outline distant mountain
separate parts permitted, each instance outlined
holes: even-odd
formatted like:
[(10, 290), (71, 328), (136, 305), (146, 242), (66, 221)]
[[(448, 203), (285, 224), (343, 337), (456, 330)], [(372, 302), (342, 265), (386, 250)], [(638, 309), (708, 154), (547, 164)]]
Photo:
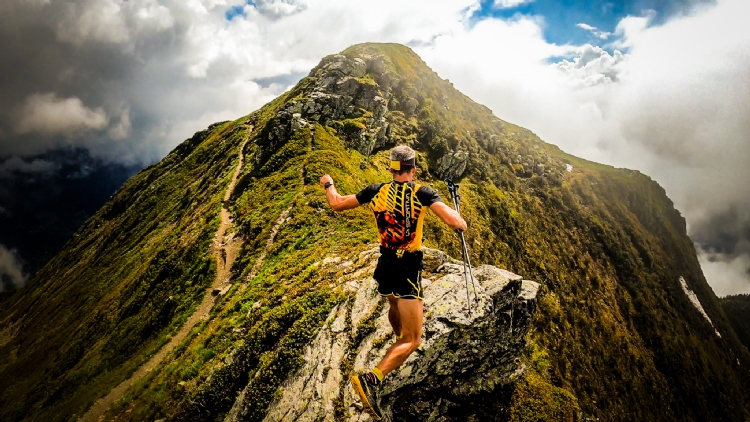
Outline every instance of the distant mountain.
[[(117, 189), (129, 178), (138, 172), (140, 167), (105, 162), (91, 157), (86, 149), (65, 149), (51, 151), (31, 157), (24, 157), (24, 162), (44, 162), (46, 171), (24, 172), (17, 170), (7, 170), (0, 175), (0, 244), (9, 249), (16, 249), (24, 263), (23, 269), (26, 274), (32, 275), (51, 259), (83, 224), (90, 217), (100, 209)], [(0, 162), (6, 162), (12, 158), (6, 157)]]
[(430, 215), (426, 221), (425, 244), (442, 257), (428, 266), (425, 348), (387, 381), (382, 400), (392, 420), (609, 421), (747, 421), (750, 416), (750, 354), (703, 276), (683, 218), (658, 184), (639, 172), (601, 165), (570, 156), (525, 129), (499, 119), (439, 77), (409, 48), (393, 44), (362, 44), (325, 58), (290, 91), (245, 117), (216, 124), (186, 140), (160, 162), (137, 173), (85, 224), (53, 259), (0, 308), (0, 420), (202, 420), (366, 420), (347, 386), (347, 375), (372, 363), (392, 337), (383, 323), (387, 307), (372, 297), (371, 273), (376, 235), (370, 211), (362, 208), (337, 215), (330, 210), (317, 180), (330, 172), (340, 193), (354, 193), (370, 183), (388, 181), (388, 149), (397, 144), (409, 144), (418, 151), (418, 182), (433, 186), (448, 201), (445, 176), (459, 182), (470, 250), (482, 296), (473, 320), (463, 314), (461, 266), (446, 256), (461, 257), (457, 235)]

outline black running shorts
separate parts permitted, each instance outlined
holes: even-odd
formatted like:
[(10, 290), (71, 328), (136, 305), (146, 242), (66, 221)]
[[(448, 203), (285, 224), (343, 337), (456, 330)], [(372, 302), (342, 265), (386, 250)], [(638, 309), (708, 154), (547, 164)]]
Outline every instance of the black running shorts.
[(421, 275), (423, 254), (421, 251), (411, 252), (405, 252), (400, 256), (395, 251), (382, 247), (380, 249), (381, 253), (373, 277), (378, 283), (378, 293), (385, 296), (392, 295), (398, 298), (411, 299), (423, 299), (423, 292), (421, 282)]

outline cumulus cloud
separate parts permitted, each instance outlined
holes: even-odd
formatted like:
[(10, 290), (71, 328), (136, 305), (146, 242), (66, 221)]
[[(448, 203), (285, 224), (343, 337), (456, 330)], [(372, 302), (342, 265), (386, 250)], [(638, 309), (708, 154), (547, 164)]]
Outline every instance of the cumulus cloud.
[(0, 244), (0, 292), (3, 292), (16, 290), (24, 286), (27, 280), (27, 276), (22, 272), (22, 264), (14, 249), (9, 250), (4, 246)]
[(88, 129), (100, 129), (106, 126), (108, 121), (107, 115), (101, 107), (93, 110), (85, 106), (80, 99), (73, 97), (65, 99), (60, 99), (52, 92), (47, 94), (31, 94), (17, 112), (19, 119), (15, 128), (18, 134), (36, 133), (46, 135), (73, 135)]
[(588, 44), (577, 49), (575, 53), (575, 58), (571, 61), (564, 59), (554, 65), (569, 75), (570, 79), (573, 83), (574, 88), (592, 87), (596, 85), (610, 83), (616, 81), (619, 73), (623, 70), (624, 66), (625, 56), (621, 51), (617, 50), (611, 55), (605, 50), (600, 47)]

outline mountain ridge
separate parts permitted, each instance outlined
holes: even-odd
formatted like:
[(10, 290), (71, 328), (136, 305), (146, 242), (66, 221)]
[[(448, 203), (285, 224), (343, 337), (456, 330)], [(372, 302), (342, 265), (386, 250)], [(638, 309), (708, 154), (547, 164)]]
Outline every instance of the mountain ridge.
[[(337, 283), (343, 270), (315, 263), (329, 256), (355, 257), (375, 239), (370, 215), (362, 208), (340, 216), (329, 211), (317, 178), (329, 172), (342, 193), (354, 193), (370, 182), (387, 180), (387, 149), (400, 142), (417, 149), (418, 178), (447, 197), (443, 177), (461, 180), (462, 212), (470, 225), (469, 246), (474, 264), (489, 263), (543, 284), (522, 360), (527, 368), (511, 390), (496, 390), (485, 404), (504, 420), (559, 420), (595, 418), (602, 420), (743, 420), (748, 418), (750, 354), (738, 339), (719, 302), (704, 279), (682, 217), (659, 185), (641, 173), (588, 162), (564, 153), (527, 130), (497, 118), (439, 77), (409, 48), (392, 44), (361, 44), (325, 58), (298, 85), (247, 117), (217, 124), (185, 141), (160, 162), (133, 176), (77, 234), (0, 312), (0, 351), (10, 358), (0, 365), (2, 420), (68, 420), (83, 415), (95, 401), (127, 378), (181, 329), (215, 279), (218, 263), (209, 248), (220, 222), (224, 194), (231, 181), (239, 145), (247, 137), (243, 167), (227, 205), (235, 225), (229, 231), (243, 243), (231, 268), (231, 288), (220, 291), (207, 320), (197, 325), (171, 353), (109, 409), (106, 417), (118, 420), (217, 420), (227, 415), (241, 390), (252, 398), (245, 419), (262, 420), (285, 380), (301, 366), (302, 349), (318, 334), (332, 310), (350, 297)], [(425, 245), (461, 256), (456, 235), (429, 215), (425, 227)], [(683, 291), (678, 278), (683, 277), (715, 327), (709, 325)]]

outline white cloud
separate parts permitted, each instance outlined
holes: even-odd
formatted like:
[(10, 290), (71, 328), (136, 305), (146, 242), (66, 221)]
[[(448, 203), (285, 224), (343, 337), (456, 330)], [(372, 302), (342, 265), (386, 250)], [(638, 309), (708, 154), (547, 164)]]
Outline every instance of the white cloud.
[(4, 245), (0, 245), (0, 292), (17, 289), (23, 287), (27, 281), (27, 277), (22, 270), (22, 264), (15, 250), (8, 250)]
[(494, 6), (497, 8), (501, 8), (501, 9), (518, 7), (519, 6), (526, 3), (530, 3), (534, 1), (535, 0), (494, 0)]
[(53, 93), (33, 94), (29, 96), (19, 110), (19, 119), (16, 125), (16, 132), (20, 134), (37, 133), (48, 135), (71, 135), (76, 134), (83, 130), (104, 128), (108, 122), (107, 116), (102, 108), (92, 109), (86, 107), (81, 100), (75, 97), (63, 99), (59, 98)]
[(711, 260), (709, 254), (699, 251), (699, 260), (706, 279), (710, 281), (711, 286), (717, 296), (721, 296), (750, 293), (750, 281), (748, 281), (748, 268), (750, 268), (750, 257), (747, 255), (740, 255), (728, 261), (723, 261)]
[(601, 31), (596, 27), (583, 23), (579, 23), (575, 26), (590, 32), (598, 38), (602, 40), (607, 40), (613, 33), (611, 32)]
[(618, 74), (624, 69), (626, 56), (621, 52), (617, 50), (611, 55), (605, 50), (599, 47), (588, 44), (576, 50), (575, 57), (572, 62), (565, 59), (555, 64), (560, 69), (567, 73), (575, 88), (591, 87), (596, 85), (610, 83), (617, 81)]
[(255, 6), (260, 13), (272, 19), (277, 19), (295, 14), (304, 10), (307, 8), (306, 2), (297, 0), (255, 0)]

